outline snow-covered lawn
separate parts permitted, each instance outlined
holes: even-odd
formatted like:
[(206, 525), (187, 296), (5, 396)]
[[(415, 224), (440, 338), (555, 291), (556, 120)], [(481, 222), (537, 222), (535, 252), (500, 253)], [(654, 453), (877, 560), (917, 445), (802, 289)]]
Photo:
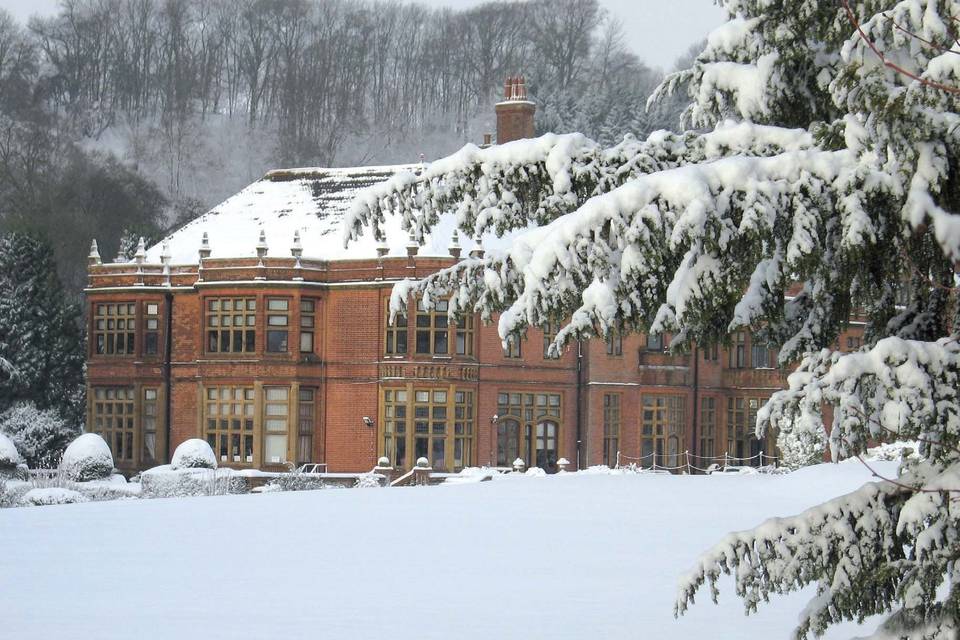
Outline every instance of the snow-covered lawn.
[[(707, 596), (678, 621), (671, 616), (677, 577), (727, 531), (750, 527), (768, 516), (791, 514), (861, 485), (870, 474), (857, 463), (818, 466), (785, 476), (621, 476), (581, 474), (547, 477), (502, 477), (492, 482), (438, 487), (342, 490), (194, 498), (103, 502), (0, 510), (1, 635), (12, 638), (307, 638), (445, 638), (593, 638), (722, 639), (787, 638), (807, 594), (778, 599), (747, 618), (729, 580), (724, 585), (719, 608)], [(865, 634), (873, 628), (848, 626), (828, 635), (835, 639)], [(894, 473), (894, 463), (876, 463), (885, 472)]]

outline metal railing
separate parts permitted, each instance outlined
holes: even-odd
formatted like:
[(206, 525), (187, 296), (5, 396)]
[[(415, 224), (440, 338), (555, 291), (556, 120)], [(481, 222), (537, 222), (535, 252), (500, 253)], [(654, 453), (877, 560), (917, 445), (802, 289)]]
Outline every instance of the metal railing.
[[(761, 452), (749, 457), (735, 457), (725, 453), (722, 457), (708, 456), (700, 456), (686, 451), (675, 454), (662, 454), (652, 453), (638, 457), (628, 456), (617, 451), (615, 468), (623, 468), (632, 467), (640, 469), (655, 471), (659, 470), (673, 472), (680, 471), (706, 473), (710, 473), (716, 469), (725, 470), (732, 467), (740, 467), (747, 466), (755, 468), (778, 465), (780, 458)], [(674, 465), (664, 465), (657, 462), (658, 457), (661, 459), (673, 457), (678, 459), (682, 458), (685, 463)], [(758, 465), (748, 464), (756, 460)]]

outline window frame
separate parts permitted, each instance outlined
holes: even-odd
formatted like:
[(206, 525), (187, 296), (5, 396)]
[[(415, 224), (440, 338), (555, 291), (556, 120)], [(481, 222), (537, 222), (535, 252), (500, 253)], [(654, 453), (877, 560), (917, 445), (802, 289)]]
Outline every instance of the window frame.
[(603, 464), (611, 468), (616, 466), (618, 462), (619, 444), (622, 425), (622, 393), (604, 393), (603, 398)]
[[(229, 356), (258, 354), (257, 325), (259, 321), (260, 305), (257, 296), (221, 296), (211, 295), (203, 299), (204, 310), (203, 341), (205, 355)], [(233, 321), (238, 316), (243, 318), (243, 329), (237, 329)], [(211, 350), (211, 333), (216, 335), (216, 348)], [(224, 301), (229, 301), (232, 307), (225, 311), (222, 307)], [(228, 336), (228, 349), (223, 349), (224, 335)], [(234, 349), (239, 334), (240, 350)], [(235, 304), (242, 300), (242, 308), (238, 310)], [(227, 317), (231, 319), (228, 324), (223, 324), (223, 319)], [(216, 322), (211, 321), (215, 316)]]
[[(96, 357), (118, 358), (123, 357), (136, 357), (138, 345), (137, 330), (140, 324), (138, 317), (138, 305), (136, 300), (129, 301), (97, 301), (92, 303), (91, 333), (93, 338), (90, 342), (91, 356)], [(121, 338), (124, 345), (123, 351), (118, 351), (116, 347)], [(121, 322), (125, 325), (122, 330), (118, 326)], [(129, 326), (132, 321), (133, 327)]]
[[(319, 304), (319, 300), (315, 298), (305, 298), (301, 297), (299, 302), (298, 317), (299, 315), (298, 330), (298, 353), (302, 356), (315, 354), (316, 348), (317, 318)], [(304, 349), (304, 336), (309, 336), (309, 348)]]
[[(476, 389), (453, 385), (437, 386), (409, 383), (407, 385), (383, 388), (380, 392), (380, 418), (378, 428), (378, 455), (387, 457), (397, 469), (413, 468), (420, 454), (425, 454), (435, 470), (447, 469), (455, 472), (475, 464), (477, 431), (476, 426)], [(442, 448), (442, 460), (438, 460), (438, 453)], [(425, 447), (425, 451), (418, 451), (418, 446)]]
[[(528, 468), (535, 465), (541, 437), (545, 445), (552, 439), (554, 453), (559, 460), (563, 442), (563, 393), (558, 391), (545, 391), (539, 389), (535, 391), (500, 390), (497, 394), (498, 433), (493, 434), (497, 447), (496, 462), (498, 466), (512, 466), (513, 460), (504, 459), (501, 455), (499, 439), (501, 426), (508, 421), (515, 421), (519, 427), (517, 452)], [(538, 426), (548, 422), (554, 423), (554, 436), (538, 433)], [(548, 472), (555, 470), (551, 468)]]
[[(257, 405), (257, 385), (249, 384), (227, 384), (207, 385), (203, 386), (203, 401), (201, 409), (203, 436), (213, 450), (219, 464), (236, 465), (247, 467), (255, 467), (260, 455), (260, 444)], [(236, 450), (239, 454), (234, 454), (234, 436), (236, 436)], [(214, 405), (218, 407), (212, 414), (209, 408)], [(223, 413), (221, 407), (229, 407), (229, 412)], [(228, 390), (228, 394), (224, 397), (224, 390)], [(223, 454), (225, 444), (227, 453)], [(239, 405), (240, 411), (234, 411)], [(238, 398), (237, 391), (242, 392)], [(238, 422), (235, 428), (233, 422)], [(214, 424), (211, 429), (211, 420)]]
[[(292, 302), (290, 297), (266, 296), (265, 300), (264, 321), (264, 353), (275, 355), (290, 355), (290, 342), (291, 326), (290, 322)], [(275, 346), (273, 341), (278, 338), (282, 341)], [(272, 308), (275, 303), (278, 308)]]

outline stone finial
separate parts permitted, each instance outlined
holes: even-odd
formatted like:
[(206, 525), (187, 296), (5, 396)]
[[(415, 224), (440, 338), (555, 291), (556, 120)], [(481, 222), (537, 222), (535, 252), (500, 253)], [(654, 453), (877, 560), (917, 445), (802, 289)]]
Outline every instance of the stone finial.
[(524, 471), (525, 465), (526, 467), (524, 460), (518, 457), (513, 461), (512, 465), (515, 472), (520, 472)]
[(570, 464), (569, 460), (563, 457), (562, 457), (557, 461), (557, 465), (559, 469), (559, 472), (566, 472), (568, 467)]
[(169, 243), (166, 239), (162, 242), (161, 257), (161, 263), (165, 265), (169, 265), (171, 261), (171, 257)]
[(459, 235), (456, 229), (453, 232), (449, 249), (449, 252), (452, 257), (459, 260), (462, 250), (459, 241)]
[(300, 235), (299, 230), (295, 230), (294, 234), (293, 243), (291, 247), (291, 255), (298, 258), (302, 256), (303, 252), (303, 248)]
[(424, 457), (421, 457), (416, 460), (416, 467), (421, 468), (430, 468), (430, 462), (428, 458)]
[(388, 244), (384, 238), (378, 242), (376, 249), (378, 259), (384, 257), (389, 253), (390, 248)]
[(481, 235), (474, 236), (474, 242), (476, 245), (476, 247), (470, 251), (470, 257), (479, 259), (484, 257), (485, 251), (483, 247), (483, 243)]
[(201, 260), (210, 257), (211, 253), (211, 249), (207, 232), (203, 232), (201, 241), (201, 245), (199, 253)]
[(408, 242), (406, 246), (408, 257), (416, 256), (419, 250), (419, 244), (416, 239), (415, 231), (412, 228), (409, 233), (409, 237)]
[(98, 245), (96, 239), (91, 240), (90, 252), (88, 258), (88, 265), (98, 265), (102, 264), (101, 256), (98, 249)]
[(146, 257), (145, 238), (141, 236), (139, 239), (134, 257), (136, 264), (143, 264)]
[(268, 247), (266, 239), (265, 230), (261, 229), (259, 235), (258, 242), (256, 246), (257, 255), (260, 259), (266, 256), (268, 252)]

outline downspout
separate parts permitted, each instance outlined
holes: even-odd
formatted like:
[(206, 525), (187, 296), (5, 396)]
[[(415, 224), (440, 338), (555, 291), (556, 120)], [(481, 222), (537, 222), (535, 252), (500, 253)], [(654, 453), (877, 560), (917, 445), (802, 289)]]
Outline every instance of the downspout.
[(581, 464), (583, 460), (582, 429), (582, 398), (583, 382), (582, 378), (583, 370), (583, 344), (582, 340), (577, 340), (577, 373), (576, 396), (576, 469), (582, 469)]
[(173, 296), (172, 292), (166, 292), (165, 297), (166, 316), (165, 321), (165, 338), (163, 366), (165, 409), (165, 458), (168, 463), (171, 458), (170, 447), (171, 443), (172, 405), (172, 373), (171, 369), (172, 355), (172, 327), (173, 305)]
[(698, 455), (697, 445), (697, 438), (699, 411), (699, 347), (695, 343), (693, 351), (694, 364), (693, 369), (693, 406), (691, 432), (692, 437), (691, 448), (694, 455)]

